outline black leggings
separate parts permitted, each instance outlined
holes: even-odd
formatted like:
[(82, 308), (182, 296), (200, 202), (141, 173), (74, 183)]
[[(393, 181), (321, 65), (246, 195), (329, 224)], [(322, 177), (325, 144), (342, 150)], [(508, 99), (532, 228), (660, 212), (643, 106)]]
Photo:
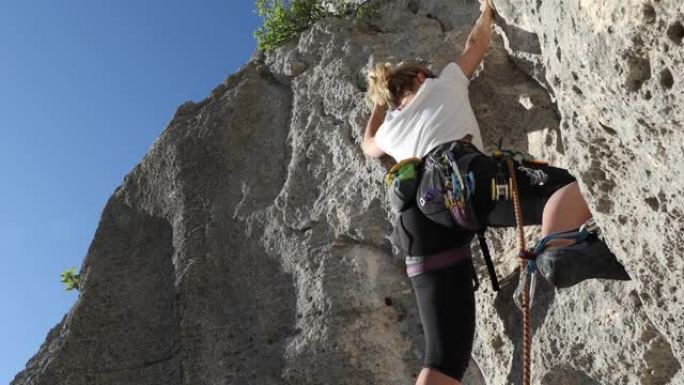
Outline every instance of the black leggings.
[(448, 267), (414, 276), (410, 278), (417, 300), (426, 344), (425, 348), (424, 367), (435, 369), (460, 381), (467, 367), (472, 349), (475, 326), (475, 304), (471, 261), (467, 259)]
[[(448, 267), (415, 275), (410, 278), (417, 300), (426, 343), (424, 366), (435, 369), (460, 381), (468, 365), (473, 343), (475, 327), (475, 305), (472, 280), (473, 272), (470, 258)], [(525, 224), (541, 224), (544, 206), (554, 192), (575, 180), (566, 170), (545, 165), (525, 164), (516, 164), (516, 174)], [(491, 196), (491, 180), (504, 166), (492, 157), (484, 156), (472, 162), (470, 169), (475, 173), (476, 187), (475, 203), (478, 220), (490, 226), (501, 227), (515, 226), (515, 218), (511, 201), (492, 201)], [(435, 231), (422, 231), (411, 235), (421, 237), (421, 233), (439, 234)], [(418, 221), (414, 227), (422, 227), (424, 222)], [(460, 236), (455, 229), (454, 237)], [(539, 185), (540, 177), (544, 183)], [(429, 226), (439, 226), (433, 223)]]

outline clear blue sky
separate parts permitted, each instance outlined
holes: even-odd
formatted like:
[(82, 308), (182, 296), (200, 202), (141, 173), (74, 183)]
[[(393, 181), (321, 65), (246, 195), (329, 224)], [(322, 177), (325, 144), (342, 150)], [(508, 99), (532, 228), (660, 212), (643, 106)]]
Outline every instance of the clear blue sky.
[(8, 384), (38, 349), (50, 328), (60, 321), (76, 299), (76, 294), (65, 291), (59, 281), (60, 272), (71, 266), (79, 267), (91, 242), (105, 202), (126, 175), (140, 160), (171, 118), (176, 107), (187, 100), (200, 101), (229, 74), (235, 72), (251, 55), (256, 45), (251, 33), (260, 23), (251, 0), (110, 0), (10, 0), (0, 2), (0, 253), (3, 275), (0, 281), (0, 303), (2, 322), (0, 329), (0, 384)]

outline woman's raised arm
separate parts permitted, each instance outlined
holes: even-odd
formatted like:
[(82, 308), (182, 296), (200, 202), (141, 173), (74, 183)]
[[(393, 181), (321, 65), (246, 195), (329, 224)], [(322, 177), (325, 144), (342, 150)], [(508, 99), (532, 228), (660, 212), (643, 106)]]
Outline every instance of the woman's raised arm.
[(480, 0), (483, 2), (482, 7), (482, 12), (475, 25), (471, 31), (466, 42), (465, 48), (460, 57), (455, 60), (466, 76), (470, 77), (478, 67), (488, 50), (490, 45), (491, 29), (494, 18), (493, 10), (488, 0)]
[(384, 153), (375, 143), (374, 137), (378, 129), (383, 123), (385, 115), (385, 106), (376, 103), (373, 110), (366, 127), (363, 141), (361, 145), (363, 152), (368, 155), (375, 158), (382, 156)]

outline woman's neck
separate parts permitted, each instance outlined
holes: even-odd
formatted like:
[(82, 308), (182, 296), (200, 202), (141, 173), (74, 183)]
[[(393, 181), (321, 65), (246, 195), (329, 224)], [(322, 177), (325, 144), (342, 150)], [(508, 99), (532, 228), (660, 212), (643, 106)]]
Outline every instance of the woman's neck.
[(407, 106), (408, 106), (413, 99), (419, 91), (425, 80), (424, 75), (420, 74), (415, 80), (414, 87), (414, 91), (407, 90), (403, 97), (402, 97), (400, 106), (397, 109), (402, 110)]
[(402, 98), (400, 106), (398, 108), (399, 110), (403, 110), (411, 101), (415, 97), (415, 93), (412, 92), (407, 94)]

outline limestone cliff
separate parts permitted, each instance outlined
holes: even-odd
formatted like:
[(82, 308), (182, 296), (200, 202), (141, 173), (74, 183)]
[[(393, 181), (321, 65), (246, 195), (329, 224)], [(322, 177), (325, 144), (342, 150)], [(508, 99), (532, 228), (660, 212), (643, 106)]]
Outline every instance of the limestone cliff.
[[(388, 240), (393, 220), (381, 181), (388, 162), (366, 158), (358, 148), (368, 113), (363, 101), (366, 70), (377, 61), (426, 60), (437, 71), (460, 52), (479, 6), (471, 0), (400, 0), (382, 2), (378, 17), (361, 27), (342, 17), (319, 21), (296, 40), (269, 54), (257, 55), (200, 103), (185, 103), (142, 160), (123, 181), (106, 204), (94, 238), (82, 266), (82, 288), (78, 301), (12, 383), (16, 385), (155, 384), (411, 384), (420, 367), (422, 336), (417, 310), (401, 259)], [(633, 278), (629, 282), (589, 281), (557, 292), (542, 283), (533, 312), (533, 383), (571, 385), (617, 384), (684, 385), (684, 279), (683, 114), (676, 103), (683, 98), (684, 4), (672, 1), (496, 0), (499, 28), (483, 67), (470, 82), (470, 98), (489, 149), (499, 141), (567, 167), (577, 176), (609, 244)], [(498, 231), (490, 236), (500, 275), (508, 277), (501, 292), (492, 293), (481, 267), (482, 288), (478, 293), (478, 333), (473, 355), (489, 384), (516, 384), (520, 377), (520, 317), (511, 299), (514, 282), (513, 231)], [(483, 383), (472, 370), (465, 383)]]

